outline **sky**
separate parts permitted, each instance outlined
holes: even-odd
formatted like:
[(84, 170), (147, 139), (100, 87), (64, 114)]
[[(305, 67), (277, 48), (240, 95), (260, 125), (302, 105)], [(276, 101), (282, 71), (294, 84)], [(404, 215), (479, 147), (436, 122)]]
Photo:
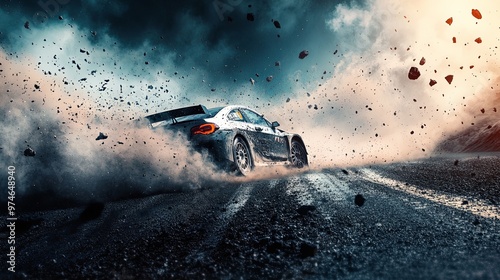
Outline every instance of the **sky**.
[[(295, 0), (261, 1), (228, 0), (214, 1), (106, 1), (45, 0), (39, 1), (2, 1), (0, 9), (0, 68), (2, 77), (0, 109), (2, 116), (1, 152), (3, 165), (17, 164), (25, 167), (27, 174), (35, 174), (40, 166), (49, 177), (58, 166), (71, 177), (72, 184), (101, 170), (114, 175), (116, 164), (136, 166), (137, 160), (144, 163), (144, 169), (137, 172), (161, 182), (164, 175), (182, 185), (181, 174), (188, 168), (194, 173), (188, 186), (208, 179), (190, 159), (200, 157), (180, 148), (184, 143), (170, 138), (175, 148), (134, 124), (145, 115), (199, 103), (209, 107), (238, 104), (255, 108), (272, 121), (278, 120), (284, 130), (301, 134), (307, 146), (312, 169), (409, 160), (432, 156), (434, 148), (444, 139), (472, 125), (499, 125), (495, 108), (500, 108), (498, 46), (500, 42), (500, 4), (493, 1), (406, 1), (384, 0), (347, 1), (301, 1)], [(26, 175), (29, 186), (53, 184)], [(38, 153), (35, 157), (23, 157), (22, 152), (29, 147)], [(210, 178), (228, 178), (212, 170), (205, 170)], [(92, 190), (111, 178), (101, 174)], [(409, 79), (411, 67), (418, 69), (420, 77)], [(110, 136), (105, 141), (94, 141), (101, 131)], [(133, 186), (139, 179), (122, 178)], [(156, 162), (167, 161), (161, 168)]]

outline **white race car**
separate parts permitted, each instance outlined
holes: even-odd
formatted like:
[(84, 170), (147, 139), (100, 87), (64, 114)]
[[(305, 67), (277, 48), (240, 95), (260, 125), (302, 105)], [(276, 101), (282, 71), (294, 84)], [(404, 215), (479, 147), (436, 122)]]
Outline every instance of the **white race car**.
[(262, 115), (247, 107), (234, 105), (209, 109), (201, 105), (197, 105), (163, 112), (146, 116), (152, 128), (157, 129), (162, 128), (184, 133), (192, 143), (194, 148), (198, 150), (207, 150), (215, 162), (236, 171), (240, 174), (245, 175), (252, 171), (257, 166), (261, 166), (281, 164), (301, 168), (308, 165), (307, 152), (302, 138), (296, 134), (287, 133), (277, 128), (280, 123), (267, 121)]

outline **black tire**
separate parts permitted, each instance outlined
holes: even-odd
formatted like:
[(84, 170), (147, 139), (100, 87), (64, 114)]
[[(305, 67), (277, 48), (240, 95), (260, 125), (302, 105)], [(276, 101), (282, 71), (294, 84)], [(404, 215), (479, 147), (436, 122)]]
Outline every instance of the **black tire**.
[(240, 137), (236, 137), (233, 142), (233, 156), (236, 167), (237, 172), (242, 175), (246, 176), (252, 171), (253, 167), (253, 161), (248, 144)]
[(308, 162), (307, 153), (305, 148), (303, 144), (299, 141), (294, 139), (291, 143), (290, 155), (290, 159), (293, 167), (300, 168), (302, 168), (308, 166)]

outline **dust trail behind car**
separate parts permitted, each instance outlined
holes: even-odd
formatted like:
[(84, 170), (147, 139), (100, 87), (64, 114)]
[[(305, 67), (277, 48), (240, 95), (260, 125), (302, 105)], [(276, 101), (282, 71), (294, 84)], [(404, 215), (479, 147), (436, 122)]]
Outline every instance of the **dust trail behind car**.
[[(3, 82), (0, 89), (4, 95), (0, 100), (0, 125), (2, 129), (0, 136), (0, 160), (3, 166), (16, 165), (17, 177), (17, 192), (22, 202), (31, 207), (56, 207), (96, 201), (107, 201), (127, 197), (169, 191), (185, 190), (202, 187), (218, 181), (228, 180), (227, 175), (216, 170), (211, 162), (206, 160), (205, 155), (192, 151), (185, 138), (165, 132), (152, 131), (129, 112), (124, 113), (117, 108), (106, 110), (99, 106), (91, 99), (64, 91), (57, 80), (40, 75), (37, 71), (26, 71), (26, 62), (11, 62), (2, 54), (1, 59)], [(6, 199), (2, 193), (2, 200)]]

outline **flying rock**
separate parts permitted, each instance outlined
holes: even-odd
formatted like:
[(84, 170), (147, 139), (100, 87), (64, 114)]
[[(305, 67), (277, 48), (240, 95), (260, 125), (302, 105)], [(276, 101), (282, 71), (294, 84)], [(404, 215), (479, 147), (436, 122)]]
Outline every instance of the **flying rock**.
[(419, 78), (420, 77), (420, 73), (417, 67), (411, 67), (408, 74), (408, 78), (411, 80), (415, 80)]
[(309, 52), (306, 50), (304, 50), (299, 53), (299, 58), (302, 59), (303, 59), (308, 56)]
[(101, 132), (100, 132), (98, 136), (95, 140), (97, 141), (99, 140), (103, 140), (108, 138), (108, 135)]

